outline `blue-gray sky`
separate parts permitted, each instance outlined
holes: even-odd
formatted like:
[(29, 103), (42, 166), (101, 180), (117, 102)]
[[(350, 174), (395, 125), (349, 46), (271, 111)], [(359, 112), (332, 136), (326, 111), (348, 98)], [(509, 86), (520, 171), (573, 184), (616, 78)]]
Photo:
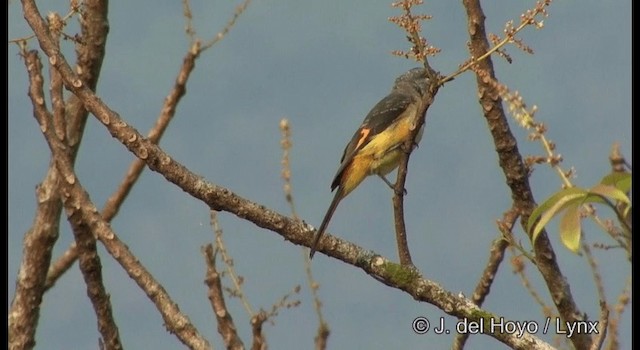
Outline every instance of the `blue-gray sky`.
[[(386, 1), (349, 2), (337, 0), (316, 2), (255, 0), (224, 40), (200, 57), (176, 116), (160, 144), (172, 157), (210, 181), (285, 214), (289, 212), (282, 190), (279, 119), (288, 117), (293, 132), (292, 169), (294, 197), (299, 215), (311, 225), (318, 225), (332, 197), (329, 187), (345, 144), (371, 107), (390, 90), (394, 77), (417, 64), (390, 55), (391, 50), (407, 48), (403, 32), (386, 20), (399, 12)], [(631, 1), (555, 1), (542, 30), (526, 29), (521, 35), (536, 53), (531, 56), (511, 47), (512, 65), (495, 58), (498, 77), (539, 109), (536, 117), (548, 126), (548, 137), (555, 141), (565, 168), (576, 167), (575, 184), (589, 187), (609, 171), (608, 156), (612, 144), (618, 141), (624, 154), (631, 160)], [(425, 137), (411, 159), (405, 212), (414, 262), (425, 276), (452, 291), (470, 294), (486, 262), (491, 241), (498, 236), (495, 222), (510, 205), (510, 196), (477, 100), (474, 76), (466, 73), (442, 88), (428, 113)], [(205, 268), (199, 247), (213, 240), (207, 207), (151, 171), (146, 171), (111, 225), (201, 331), (218, 348), (222, 347), (203, 283)], [(97, 94), (143, 134), (153, 123), (174, 80), (188, 45), (180, 1), (168, 3), (111, 2), (109, 16), (111, 28)], [(414, 349), (449, 348), (452, 336), (413, 334), (410, 322), (419, 315), (435, 320), (444, 313), (385, 286), (355, 269), (318, 254), (312, 263), (330, 330), (329, 348)], [(238, 272), (245, 277), (245, 291), (254, 308), (268, 308), (297, 284), (303, 285), (300, 308), (281, 311), (274, 326), (264, 328), (272, 349), (312, 348), (317, 325), (303, 270), (302, 248), (283, 241), (281, 237), (223, 212), (219, 218)], [(11, 301), (22, 250), (22, 236), (32, 222), (35, 205), (34, 189), (48, 168), (49, 152), (32, 114), (27, 95), (26, 73), (15, 46), (9, 45), (9, 159), (8, 288)], [(76, 266), (45, 296), (36, 340), (40, 349), (97, 349), (96, 321)], [(379, 180), (370, 178), (341, 203), (327, 231), (394, 259), (397, 255), (393, 231), (391, 193)], [(105, 278), (124, 345), (129, 348), (182, 349), (182, 345), (164, 329), (160, 315), (131, 279), (104, 253), (102, 259)], [(77, 163), (78, 176), (99, 208), (119, 183), (133, 156), (95, 120), (90, 118)], [(420, 8), (435, 17), (423, 25), (424, 35), (443, 52), (431, 60), (433, 67), (448, 74), (467, 58), (465, 14), (460, 2), (430, 1)], [(510, 319), (543, 321), (540, 311), (506, 262), (502, 267), (484, 307)], [(560, 246), (555, 221), (549, 233), (579, 307), (595, 320), (599, 315), (595, 289), (585, 260)], [(193, 2), (195, 28), (201, 38), (209, 39), (225, 25), (238, 2)], [(610, 302), (616, 298), (631, 268), (620, 251), (597, 252)], [(506, 20), (516, 20), (534, 1), (486, 1), (487, 26), (491, 32), (500, 33)], [(562, 184), (552, 169), (540, 165), (530, 178), (537, 201), (541, 201)], [(9, 39), (30, 34), (18, 2), (9, 3)], [(541, 145), (527, 141), (527, 133), (510, 120), (522, 154), (541, 154)], [(236, 299), (228, 302), (244, 340), (249, 341), (248, 319)], [(468, 349), (505, 347), (485, 335), (470, 338)], [(621, 348), (631, 348), (630, 312), (626, 310), (621, 327)], [(54, 256), (59, 255), (73, 239), (65, 220)], [(533, 266), (528, 268), (529, 276), (547, 303), (551, 303)], [(67, 2), (41, 4), (41, 12), (66, 11)], [(602, 232), (590, 226), (585, 233), (592, 242), (604, 241)], [(537, 334), (550, 342), (553, 334)]]

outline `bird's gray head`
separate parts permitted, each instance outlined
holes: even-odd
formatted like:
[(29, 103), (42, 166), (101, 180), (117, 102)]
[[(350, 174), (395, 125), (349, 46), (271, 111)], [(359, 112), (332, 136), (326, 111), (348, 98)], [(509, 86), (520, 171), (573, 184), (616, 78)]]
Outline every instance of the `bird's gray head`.
[(421, 67), (417, 67), (410, 70), (401, 75), (396, 79), (394, 84), (393, 89), (405, 89), (409, 88), (415, 90), (422, 95), (426, 93), (428, 89), (428, 73), (426, 69)]

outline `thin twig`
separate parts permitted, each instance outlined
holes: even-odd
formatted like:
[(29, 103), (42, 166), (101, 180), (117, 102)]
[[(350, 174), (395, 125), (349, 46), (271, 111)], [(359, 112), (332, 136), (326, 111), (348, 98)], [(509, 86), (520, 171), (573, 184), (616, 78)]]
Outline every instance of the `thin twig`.
[(244, 0), (241, 4), (237, 6), (232, 17), (221, 31), (216, 34), (211, 40), (202, 45), (202, 49), (203, 51), (211, 47), (223, 39), (230, 30), (235, 24), (238, 19), (250, 4), (252, 0)]
[(225, 246), (223, 238), (223, 232), (219, 224), (216, 211), (212, 210), (210, 212), (210, 222), (215, 234), (215, 244), (216, 252), (221, 252), (222, 260), (226, 267), (226, 271), (234, 286), (231, 294), (240, 299), (249, 317), (253, 317), (255, 313), (242, 289), (243, 278), (236, 274), (233, 264), (233, 259), (228, 253)]
[(408, 245), (406, 230), (406, 226), (404, 218), (404, 192), (407, 174), (408, 172), (408, 163), (413, 143), (410, 143), (409, 148), (404, 151), (399, 164), (398, 169), (396, 182), (394, 188), (394, 195), (392, 200), (394, 211), (394, 219), (398, 254), (401, 265), (412, 266), (413, 264)]
[(193, 26), (193, 20), (191, 8), (189, 0), (184, 0), (182, 1), (183, 5), (183, 16), (185, 19), (186, 24), (185, 25), (185, 31), (191, 43), (193, 43), (197, 40), (196, 38), (196, 34), (195, 30)]
[(608, 342), (607, 349), (611, 350), (615, 350), (620, 349), (619, 336), (619, 327), (621, 323), (621, 317), (625, 310), (629, 304), (631, 297), (632, 278), (630, 276), (626, 281), (623, 289), (618, 297), (617, 302), (613, 307), (615, 314), (610, 320), (609, 324), (608, 337)]
[[(509, 242), (505, 239), (503, 231), (511, 231), (518, 217), (517, 211), (513, 207), (503, 214), (503, 218), (498, 223), (498, 227), (501, 232), (501, 237), (494, 240), (490, 249), (489, 259), (472, 295), (471, 299), (477, 306), (481, 306), (489, 293), (493, 282), (497, 274), (498, 269), (504, 259), (505, 250), (509, 246)], [(456, 335), (451, 349), (463, 349), (470, 333), (460, 333)]]
[[(318, 318), (318, 327), (314, 341), (316, 350), (322, 350), (326, 349), (328, 338), (330, 334), (330, 330), (322, 314), (322, 303), (320, 299), (318, 291), (320, 286), (318, 282), (314, 278), (311, 267), (311, 260), (309, 257), (308, 251), (305, 247), (302, 251), (305, 273), (307, 277), (307, 283), (311, 292), (313, 300), (315, 312)], [(291, 179), (292, 175), (289, 156), (292, 146), (290, 125), (288, 120), (284, 118), (280, 122), (279, 126), (282, 133), (281, 146), (283, 150), (282, 161), (282, 177), (284, 182), (283, 189), (287, 203), (289, 204), (292, 216), (295, 220), (299, 220), (295, 207)]]
[(457, 76), (470, 69), (483, 60), (489, 58), (492, 54), (501, 51), (508, 43), (513, 43), (516, 39), (515, 35), (527, 27), (532, 25), (540, 29), (543, 25), (543, 21), (537, 21), (536, 17), (540, 15), (546, 16), (546, 7), (550, 5), (551, 0), (544, 0), (537, 2), (533, 10), (529, 10), (526, 14), (520, 17), (520, 24), (515, 28), (509, 28), (509, 30), (504, 30), (507, 34), (501, 41), (497, 43), (491, 48), (487, 50), (482, 54), (477, 57), (474, 57), (453, 73), (443, 78), (440, 83), (443, 84), (454, 79)]
[(416, 60), (422, 62), (428, 73), (427, 78), (429, 82), (428, 91), (425, 91), (417, 108), (416, 115), (418, 116), (414, 127), (406, 141), (402, 146), (403, 151), (400, 157), (392, 202), (394, 209), (394, 217), (397, 247), (401, 265), (409, 266), (413, 265), (407, 240), (406, 226), (404, 216), (404, 202), (405, 186), (408, 169), (408, 164), (411, 153), (414, 149), (416, 137), (423, 127), (427, 110), (431, 104), (438, 90), (440, 77), (429, 65), (427, 58), (432, 52), (426, 45), (426, 39), (422, 38), (420, 21), (431, 18), (425, 15), (414, 15), (411, 11), (413, 6), (420, 5), (423, 1), (415, 0), (403, 0), (391, 5), (402, 8), (403, 14), (399, 16), (391, 17), (390, 21), (398, 25), (407, 33), (407, 37), (412, 46), (411, 51)]
[(220, 274), (216, 268), (216, 256), (212, 245), (208, 244), (203, 250), (203, 253), (207, 267), (205, 282), (208, 287), (208, 296), (217, 321), (219, 334), (221, 335), (227, 349), (239, 350), (244, 349), (244, 345), (241, 339), (238, 335), (236, 327), (232, 317), (226, 305), (222, 289)]
[(583, 231), (581, 235), (582, 245), (585, 257), (589, 265), (597, 292), (601, 311), (598, 326), (599, 332), (594, 338), (590, 348), (592, 350), (600, 349), (603, 343), (607, 333), (609, 320), (609, 307), (606, 298), (603, 280), (598, 268), (598, 265), (592, 253)]

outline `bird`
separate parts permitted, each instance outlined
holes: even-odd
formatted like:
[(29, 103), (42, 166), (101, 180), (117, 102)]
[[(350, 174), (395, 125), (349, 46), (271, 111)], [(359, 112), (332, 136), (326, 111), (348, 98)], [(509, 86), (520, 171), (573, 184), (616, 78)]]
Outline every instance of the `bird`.
[[(309, 256), (312, 259), (318, 247), (319, 242), (329, 223), (340, 201), (350, 194), (367, 176), (376, 175), (382, 179), (389, 187), (395, 188), (384, 176), (398, 167), (402, 153), (402, 146), (411, 136), (418, 123), (423, 102), (423, 98), (429, 89), (429, 75), (427, 69), (419, 67), (412, 69), (397, 77), (389, 94), (380, 100), (369, 112), (345, 148), (337, 171), (331, 184), (331, 191), (335, 191), (333, 199), (316, 233), (311, 246)], [(424, 130), (424, 123), (415, 137), (413, 144), (417, 145), (421, 138)]]

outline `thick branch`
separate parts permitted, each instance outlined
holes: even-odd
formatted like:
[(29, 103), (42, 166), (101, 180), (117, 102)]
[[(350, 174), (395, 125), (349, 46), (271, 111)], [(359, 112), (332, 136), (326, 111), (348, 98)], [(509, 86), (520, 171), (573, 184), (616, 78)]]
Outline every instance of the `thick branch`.
[[(76, 43), (76, 69), (79, 77), (92, 91), (96, 91), (97, 84), (102, 66), (109, 29), (108, 18), (108, 0), (83, 0), (81, 8), (81, 16), (78, 16), (80, 24), (81, 33)], [(82, 138), (88, 114), (81, 101), (73, 94), (66, 102), (67, 110), (67, 133), (68, 143), (71, 147), (70, 153), (74, 162)], [(30, 11), (24, 10), (25, 18), (36, 16), (41, 19), (40, 15), (37, 11)]]
[[(186, 84), (195, 66), (195, 62), (201, 51), (197, 50), (189, 50), (185, 56), (182, 65), (172, 89), (164, 101), (161, 113), (157, 119), (155, 124), (148, 133), (148, 139), (152, 142), (157, 144), (161, 138), (175, 114), (177, 106), (186, 91)], [(115, 217), (124, 201), (144, 170), (145, 164), (142, 160), (136, 158), (130, 165), (121, 183), (112, 195), (108, 198), (103, 207), (102, 214), (105, 220), (109, 222)], [(47, 289), (52, 287), (60, 276), (66, 272), (77, 259), (77, 248), (74, 242), (52, 265), (47, 275), (46, 286)]]
[[(229, 212), (256, 225), (280, 234), (286, 239), (296, 244), (310, 246), (313, 238), (313, 230), (305, 224), (282, 215), (261, 205), (243, 198), (226, 189), (207, 182), (174, 160), (157, 146), (147, 140), (111, 110), (91, 91), (80, 82), (64, 60), (63, 56), (50, 45), (50, 39), (43, 29), (43, 25), (35, 21), (32, 25), (45, 52), (52, 57), (62, 75), (66, 87), (83, 100), (87, 108), (109, 131), (115, 137), (133, 153), (146, 162), (150, 169), (159, 173), (186, 192), (208, 204), (212, 209)], [(415, 299), (433, 304), (448, 314), (460, 318), (467, 318), (471, 321), (486, 319), (485, 324), (489, 324), (489, 318), (500, 318), (480, 309), (469, 300), (445, 290), (437, 284), (423, 278), (414, 270), (394, 264), (379, 256), (367, 255), (363, 249), (351, 243), (326, 235), (324, 253), (346, 263), (360, 268), (378, 280), (392, 287), (404, 291)], [(527, 333), (522, 338), (515, 334), (487, 334), (515, 349), (551, 349), (550, 345)], [(106, 238), (115, 239), (111, 230), (97, 236)], [(107, 223), (103, 223), (94, 230), (108, 227)]]
[(102, 266), (97, 251), (96, 241), (91, 230), (82, 217), (82, 214), (76, 209), (80, 203), (67, 200), (65, 206), (67, 211), (68, 219), (71, 224), (76, 241), (79, 248), (79, 266), (85, 282), (87, 290), (87, 294), (92, 303), (98, 322), (98, 329), (102, 337), (104, 349), (123, 349), (122, 345), (120, 341), (118, 328), (113, 317), (112, 309), (109, 296), (103, 283), (102, 271)]
[[(38, 206), (32, 226), (25, 235), (24, 239), (22, 260), (16, 282), (15, 294), (9, 311), (8, 322), (8, 341), (9, 349), (32, 349), (35, 345), (35, 333), (39, 316), (39, 310), (43, 295), (46, 272), (50, 263), (52, 248), (58, 237), (61, 205), (57, 191), (58, 175), (52, 166), (44, 181), (37, 187), (36, 191)], [(33, 105), (34, 113), (48, 114), (44, 101), (42, 66), (36, 51), (31, 51), (25, 54), (24, 59), (29, 78), (29, 95), (32, 101), (37, 101)]]
[[(32, 226), (25, 235), (23, 247), (22, 261), (18, 275), (14, 297), (9, 314), (9, 329), (8, 340), (10, 349), (22, 349), (35, 347), (35, 332), (39, 316), (39, 307), (45, 290), (44, 286), (48, 269), (51, 262), (51, 250), (58, 237), (60, 215), (62, 207), (58, 192), (58, 174), (52, 163), (44, 179), (36, 190), (37, 206)], [(85, 10), (81, 24), (82, 41), (87, 45), (78, 45), (77, 50), (79, 56), (78, 69), (87, 86), (94, 90), (96, 86), (102, 62), (108, 29), (107, 20), (108, 1), (104, 0), (87, 0), (83, 2)], [(86, 119), (87, 113), (76, 96), (72, 96), (66, 105), (67, 125), (67, 141), (72, 146), (70, 150), (71, 158), (75, 159)], [(31, 62), (25, 56), (26, 70), (33, 69), (34, 54), (30, 54)], [(35, 11), (24, 11), (26, 17), (40, 15)]]
[[(145, 139), (132, 128), (122, 121), (117, 114), (110, 110), (90, 91), (70, 85), (85, 102), (89, 110), (101, 120), (111, 133), (136, 155), (144, 159), (152, 170), (156, 171), (188, 193), (206, 203), (213, 209), (230, 212), (259, 226), (278, 233), (293, 243), (308, 246), (312, 243), (312, 230), (303, 223), (289, 218), (239, 196), (226, 189), (207, 182), (172, 159), (157, 146)], [(388, 285), (406, 292), (418, 300), (428, 302), (440, 308), (449, 314), (461, 318), (466, 317), (472, 320), (479, 320), (479, 314), (490, 315), (481, 311), (470, 301), (448, 292), (435, 283), (407, 273), (408, 269), (404, 269), (381, 258), (366, 255), (365, 250), (353, 244), (328, 235), (325, 240), (329, 242), (326, 246), (325, 253), (349, 264), (360, 268), (377, 279)], [(495, 338), (515, 348), (526, 349), (541, 349), (550, 348), (547, 344), (532, 336), (519, 338), (515, 335), (503, 334), (490, 334)], [(69, 83), (73, 82), (73, 75), (68, 75)], [(411, 278), (398, 280), (398, 276)]]
[[(517, 142), (510, 130), (498, 93), (478, 75), (477, 82), (481, 107), (491, 132), (499, 159), (499, 163), (505, 175), (507, 184), (511, 190), (513, 201), (521, 216), (521, 222), (524, 228), (534, 207), (536, 206), (528, 180), (528, 172), (523, 162), (517, 146)], [(559, 313), (564, 321), (573, 323), (584, 320), (584, 316), (579, 310), (573, 299), (570, 288), (557, 263), (553, 249), (545, 232), (542, 232), (534, 244), (536, 265), (545, 281)], [(468, 29), (470, 37), (470, 48), (472, 56), (479, 57), (489, 50), (489, 45), (484, 25), (485, 16), (478, 0), (462, 0), (468, 16)], [(574, 346), (578, 349), (588, 349), (591, 341), (589, 334), (579, 334), (571, 338)], [(478, 63), (478, 68), (496, 79), (490, 57)]]
[[(117, 326), (113, 317), (111, 304), (102, 280), (102, 267), (97, 251), (96, 241), (89, 229), (76, 214), (75, 205), (70, 205), (67, 200), (66, 206), (68, 219), (71, 225), (80, 254), (79, 264), (86, 286), (88, 295), (92, 303), (97, 319), (98, 329), (102, 337), (102, 343), (105, 349), (112, 350), (122, 349)], [(66, 145), (66, 108), (63, 97), (63, 84), (59, 72), (55, 69), (50, 69), (51, 81), (51, 97), (53, 109), (53, 126), (56, 136), (60, 142)], [(71, 164), (71, 155), (67, 152), (60, 152), (59, 156), (65, 156)], [(38, 115), (37, 120), (46, 120), (49, 115)], [(34, 99), (33, 104), (38, 103)]]
[[(50, 127), (46, 127), (47, 119), (43, 118), (38, 118), (39, 123), (51, 150), (58, 170), (62, 176), (60, 184), (65, 206), (75, 216), (73, 220), (95, 236), (102, 242), (106, 249), (154, 303), (161, 314), (168, 330), (173, 333), (187, 346), (191, 349), (212, 349), (207, 340), (203, 338), (191, 323), (187, 316), (182, 313), (164, 289), (130, 251), (126, 245), (122, 242), (108, 224), (99, 214), (97, 209), (82, 186), (73, 171), (71, 160), (65, 155), (69, 148), (58, 140)], [(84, 243), (79, 245), (80, 249), (85, 248)], [(37, 118), (43, 114), (37, 114)]]

